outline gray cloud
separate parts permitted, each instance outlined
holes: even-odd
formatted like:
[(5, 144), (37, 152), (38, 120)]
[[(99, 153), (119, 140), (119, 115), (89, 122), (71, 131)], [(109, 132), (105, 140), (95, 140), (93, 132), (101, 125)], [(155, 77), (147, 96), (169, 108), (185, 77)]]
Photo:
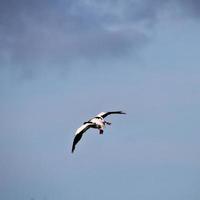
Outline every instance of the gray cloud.
[(0, 55), (1, 65), (9, 66), (27, 66), (38, 65), (61, 64), (71, 62), (80, 59), (84, 59), (89, 60), (107, 58), (115, 58), (126, 55), (137, 50), (145, 44), (148, 40), (148, 35), (145, 30), (147, 25), (154, 25), (159, 15), (167, 6), (171, 5), (171, 9), (178, 5), (184, 12), (186, 11), (192, 16), (199, 16), (198, 11), (200, 7), (199, 1), (195, 0), (176, 0), (175, 2), (170, 0), (166, 1), (162, 0), (149, 0), (137, 1), (133, 0), (125, 1), (115, 0), (103, 1), (80, 0), (74, 1), (68, 0), (64, 1), (60, 0), (56, 1), (50, 0), (22, 0), (18, 1), (12, 0), (0, 0)]
[(178, 0), (180, 6), (181, 5), (186, 12), (187, 10), (187, 14), (188, 14), (192, 17), (199, 18), (200, 16), (200, 11), (199, 13), (200, 7), (200, 1), (198, 0)]
[(14, 1), (1, 1), (0, 33), (1, 37), (1, 41), (0, 54), (1, 64), (7, 66), (12, 65), (20, 67), (26, 66), (26, 69), (32, 69), (32, 66), (51, 65), (57, 64), (61, 65), (79, 59), (99, 59), (109, 57), (116, 57), (127, 54), (131, 48), (137, 48), (144, 43), (146, 38), (144, 34), (136, 30), (116, 28), (110, 28), (112, 23), (103, 22), (105, 18), (104, 14), (95, 11), (94, 7), (98, 7), (98, 5), (85, 4), (80, 2), (72, 3), (69, 1), (64, 2), (58, 1), (57, 3), (49, 1), (35, 1), (22, 1), (18, 2)]

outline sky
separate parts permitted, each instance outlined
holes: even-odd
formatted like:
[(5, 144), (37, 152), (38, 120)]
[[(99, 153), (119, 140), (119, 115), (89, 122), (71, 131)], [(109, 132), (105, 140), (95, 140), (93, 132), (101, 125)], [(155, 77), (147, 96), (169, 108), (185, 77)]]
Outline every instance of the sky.
[[(7, 200), (64, 200), (68, 199), (79, 200), (121, 199), (154, 200), (200, 200), (200, 162), (199, 158), (200, 150), (200, 127), (199, 123), (200, 103), (200, 44), (200, 2), (196, 0), (109, 0), (105, 1), (89, 0), (18, 0), (0, 0), (0, 160), (0, 199)], [(99, 135), (97, 130), (89, 130), (78, 144), (75, 153), (71, 155), (71, 147), (75, 131), (83, 122), (101, 112), (114, 110), (121, 110), (127, 112), (125, 116), (110, 116), (106, 119), (113, 124), (105, 129), (104, 135)]]

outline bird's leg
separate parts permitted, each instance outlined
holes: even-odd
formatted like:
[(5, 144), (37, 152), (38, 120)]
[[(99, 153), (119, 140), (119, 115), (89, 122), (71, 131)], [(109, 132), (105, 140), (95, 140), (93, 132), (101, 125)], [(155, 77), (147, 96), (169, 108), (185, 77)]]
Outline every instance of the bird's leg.
[(108, 125), (111, 125), (111, 123), (106, 121), (104, 122)]
[(104, 130), (103, 132), (103, 129), (99, 129), (99, 134), (103, 134)]

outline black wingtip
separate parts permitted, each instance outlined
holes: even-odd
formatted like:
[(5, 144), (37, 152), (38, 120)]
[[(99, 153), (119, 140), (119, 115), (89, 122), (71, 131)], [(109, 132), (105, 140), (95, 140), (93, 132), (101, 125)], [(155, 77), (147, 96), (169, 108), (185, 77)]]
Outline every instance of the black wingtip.
[(109, 113), (116, 114), (127, 114), (125, 112), (121, 111), (112, 111)]
[(73, 144), (72, 148), (71, 153), (74, 153), (75, 147)]

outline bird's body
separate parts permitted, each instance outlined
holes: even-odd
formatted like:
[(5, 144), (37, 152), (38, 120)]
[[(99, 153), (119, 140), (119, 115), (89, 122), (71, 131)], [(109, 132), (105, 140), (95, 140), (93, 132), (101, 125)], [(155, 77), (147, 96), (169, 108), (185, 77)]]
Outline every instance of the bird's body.
[(75, 135), (72, 147), (72, 153), (74, 152), (76, 144), (77, 144), (82, 137), (83, 133), (84, 133), (90, 128), (98, 129), (99, 130), (99, 134), (103, 134), (103, 129), (104, 129), (106, 124), (111, 125), (111, 123), (106, 121), (105, 120), (104, 118), (109, 115), (112, 114), (125, 114), (124, 112), (120, 111), (115, 111), (111, 112), (102, 112), (98, 114), (98, 115), (91, 119), (86, 122), (84, 122), (82, 126), (76, 130)]
[(96, 118), (96, 117), (92, 119), (88, 122), (86, 123), (90, 123), (93, 124), (94, 128), (104, 128), (105, 127), (104, 120), (100, 118)]

